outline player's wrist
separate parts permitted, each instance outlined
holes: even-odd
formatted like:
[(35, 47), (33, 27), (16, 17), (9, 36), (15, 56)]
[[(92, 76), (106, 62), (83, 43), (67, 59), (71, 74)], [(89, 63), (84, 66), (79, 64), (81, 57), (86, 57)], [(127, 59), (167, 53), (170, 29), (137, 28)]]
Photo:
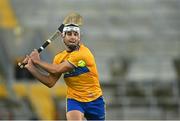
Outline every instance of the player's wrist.
[(34, 64), (39, 65), (40, 61), (41, 60), (32, 60)]

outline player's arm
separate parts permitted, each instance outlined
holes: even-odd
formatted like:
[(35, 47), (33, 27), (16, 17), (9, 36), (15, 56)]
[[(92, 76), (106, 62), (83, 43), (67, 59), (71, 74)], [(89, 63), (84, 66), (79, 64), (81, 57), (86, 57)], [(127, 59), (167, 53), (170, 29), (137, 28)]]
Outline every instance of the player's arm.
[(54, 86), (54, 85), (60, 77), (62, 75), (58, 74), (58, 75), (53, 74), (45, 75), (47, 74), (42, 74), (36, 66), (34, 66), (34, 65), (31, 58), (30, 59), (29, 57), (28, 62), (25, 66), (25, 68), (27, 68), (32, 75), (38, 80), (45, 85), (49, 87), (49, 88)]
[(40, 61), (39, 52), (38, 54), (37, 50), (35, 50), (31, 53), (30, 57), (35, 65), (39, 65), (38, 66), (46, 71), (51, 74), (56, 75), (61, 75), (63, 73), (70, 71), (75, 67), (67, 61), (65, 61), (59, 64), (52, 64), (45, 62), (41, 60)]
[(35, 64), (39, 66), (46, 71), (52, 74), (59, 75), (60, 74), (61, 75), (63, 73), (70, 71), (75, 67), (67, 61), (65, 61), (59, 64), (50, 64), (46, 62), (39, 60), (41, 61), (33, 61), (34, 63)]

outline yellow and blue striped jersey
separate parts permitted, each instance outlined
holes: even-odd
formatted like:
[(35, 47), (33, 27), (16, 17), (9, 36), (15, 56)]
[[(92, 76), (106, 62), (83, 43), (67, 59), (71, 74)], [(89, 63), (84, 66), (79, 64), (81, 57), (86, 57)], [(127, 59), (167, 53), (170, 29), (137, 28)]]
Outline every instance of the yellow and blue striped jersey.
[(91, 52), (87, 47), (82, 44), (81, 43), (79, 50), (71, 52), (67, 52), (66, 50), (56, 55), (54, 59), (53, 63), (58, 64), (66, 60), (75, 66), (75, 68), (69, 72), (64, 73), (64, 79), (68, 88), (67, 89), (67, 98), (71, 98), (77, 100), (81, 102), (88, 102), (92, 101), (96, 99), (103, 94), (99, 83), (98, 74), (94, 57)]

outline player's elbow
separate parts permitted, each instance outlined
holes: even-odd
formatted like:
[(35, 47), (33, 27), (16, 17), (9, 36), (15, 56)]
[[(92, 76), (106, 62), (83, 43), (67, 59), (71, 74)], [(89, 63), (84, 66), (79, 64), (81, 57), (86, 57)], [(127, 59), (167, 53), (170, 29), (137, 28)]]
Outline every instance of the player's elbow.
[(52, 84), (45, 85), (49, 88), (51, 88), (55, 85), (53, 84)]
[(56, 84), (51, 82), (49, 83), (47, 83), (46, 86), (50, 88), (51, 88)]
[(49, 79), (45, 82), (47, 82), (46, 85), (47, 87), (52, 88), (56, 83), (60, 76), (55, 76), (51, 74), (48, 78)]

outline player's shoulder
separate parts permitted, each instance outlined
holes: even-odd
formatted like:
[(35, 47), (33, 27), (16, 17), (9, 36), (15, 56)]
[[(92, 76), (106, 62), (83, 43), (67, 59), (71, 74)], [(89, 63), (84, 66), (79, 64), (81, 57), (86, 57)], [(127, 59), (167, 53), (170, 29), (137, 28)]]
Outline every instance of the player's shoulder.
[(90, 49), (86, 46), (87, 45), (82, 44), (80, 46), (80, 52), (87, 53), (91, 53)]
[(89, 59), (90, 60), (94, 58), (93, 54), (92, 53), (88, 47), (86, 45), (82, 44), (81, 43), (79, 51), (75, 52), (74, 55), (78, 57), (85, 58)]
[(63, 55), (66, 54), (66, 50), (62, 50), (64, 51), (61, 51), (55, 54), (54, 58), (58, 58), (58, 57)]
[(62, 51), (57, 52), (55, 56), (66, 54), (68, 52), (66, 50), (62, 50)]

